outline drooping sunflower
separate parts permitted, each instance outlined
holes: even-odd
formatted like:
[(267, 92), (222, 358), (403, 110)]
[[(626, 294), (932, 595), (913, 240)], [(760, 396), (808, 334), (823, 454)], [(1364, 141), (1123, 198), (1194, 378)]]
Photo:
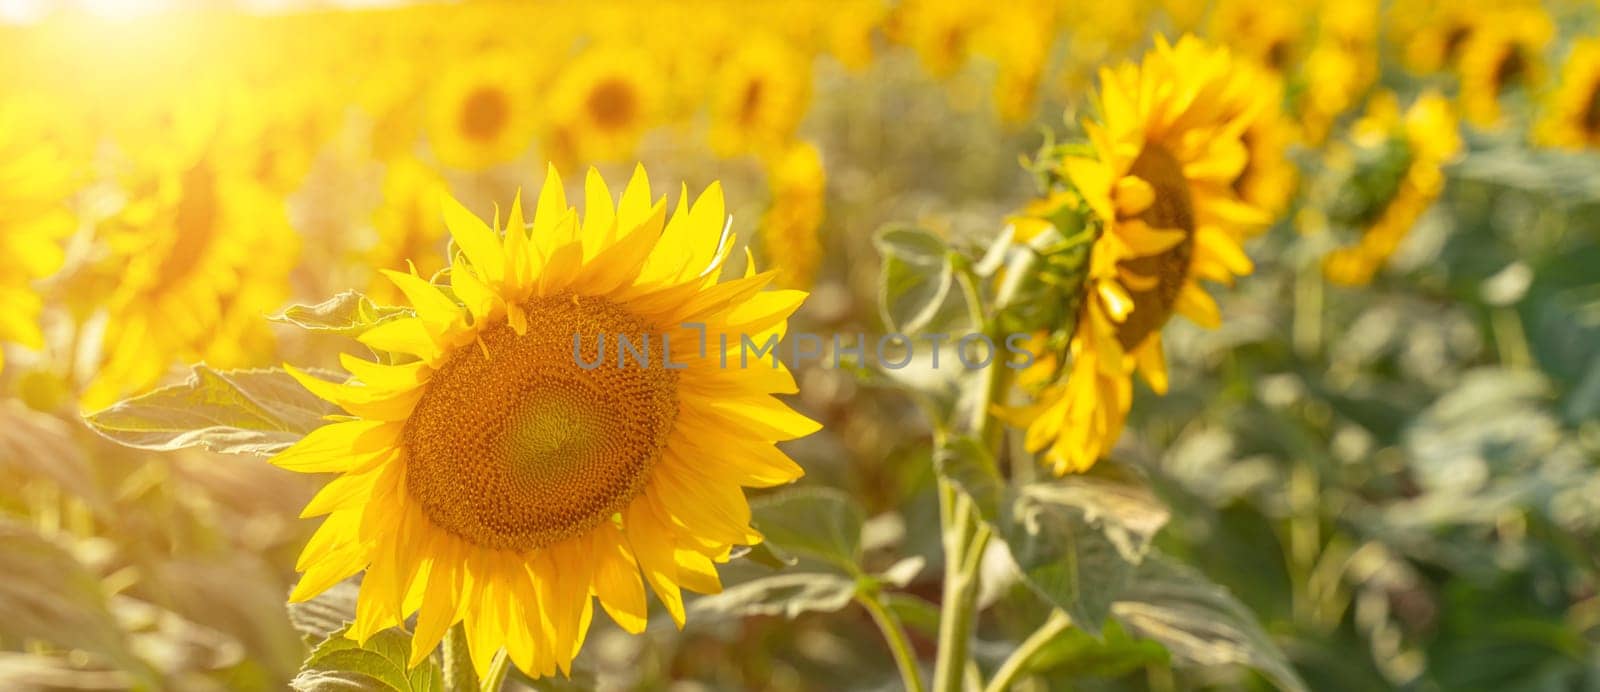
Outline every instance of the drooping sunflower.
[(808, 56), (777, 38), (763, 35), (740, 44), (720, 67), (711, 91), (711, 124), (709, 136), (712, 149), (724, 156), (771, 151), (791, 138), (805, 112), (810, 97), (811, 71)]
[(767, 176), (772, 195), (772, 201), (763, 219), (761, 234), (761, 248), (768, 264), (776, 268), (780, 285), (799, 288), (811, 285), (822, 255), (818, 229), (823, 219), (826, 189), (826, 176), (821, 156), (815, 146), (806, 142), (795, 142), (769, 165)]
[(1600, 148), (1600, 38), (1574, 42), (1563, 68), (1558, 88), (1549, 95), (1544, 108), (1545, 112), (1538, 130), (1539, 139), (1546, 144), (1568, 148)]
[(288, 295), (287, 278), (299, 253), (299, 238), (289, 227), (283, 200), (249, 177), (226, 172), (205, 159), (180, 172), (143, 172), (127, 185), (130, 201), (101, 229), (110, 253), (103, 271), (117, 280), (103, 306), (106, 316), (101, 366), (81, 397), (85, 410), (96, 410), (156, 384), (173, 364), (202, 361), (224, 368), (264, 365), (274, 340), (260, 316), (280, 307)]
[(1551, 21), (1542, 8), (1534, 6), (1500, 10), (1485, 17), (1479, 27), (1465, 40), (1460, 59), (1460, 96), (1463, 112), (1468, 120), (1479, 127), (1493, 127), (1500, 124), (1502, 114), (1501, 97), (1513, 89), (1527, 89), (1540, 84), (1544, 67), (1542, 53), (1553, 32)]
[(472, 169), (479, 169), (514, 159), (530, 142), (536, 110), (535, 95), (530, 76), (511, 55), (493, 50), (486, 50), (450, 67), (432, 87), (427, 108), (427, 120), (429, 141), (440, 161), (450, 166)]
[[(664, 199), (652, 203), (649, 182), (640, 167), (616, 203), (597, 172), (588, 176), (584, 218), (568, 207), (561, 182), (551, 167), (530, 224), (524, 224), (520, 200), (511, 205), (505, 230), (494, 229), (446, 197), (444, 217), (459, 254), (452, 258), (449, 292), (411, 273), (387, 272), (415, 308), (415, 316), (379, 324), (359, 338), (374, 350), (396, 355), (394, 366), (345, 357), (352, 379), (336, 384), (291, 369), (306, 387), (354, 416), (318, 429), (274, 459), (276, 465), (299, 472), (340, 473), (309, 503), (304, 516), (327, 515), (297, 564), (304, 575), (290, 598), (302, 601), (365, 569), (351, 637), (363, 640), (416, 614), (411, 662), (426, 657), (453, 623), (463, 623), (471, 659), (482, 673), (502, 646), (518, 668), (534, 676), (568, 671), (592, 618), (594, 599), (623, 629), (638, 633), (646, 626), (646, 583), (680, 627), (685, 620), (681, 588), (708, 594), (721, 589), (714, 563), (728, 559), (731, 547), (759, 542), (741, 487), (783, 485), (804, 473), (773, 444), (809, 434), (819, 427), (772, 395), (795, 392), (794, 380), (780, 362), (745, 364), (736, 353), (743, 334), (758, 343), (783, 333), (804, 292), (765, 291), (771, 272), (721, 280), (723, 261), (731, 251), (721, 190), (715, 183), (691, 205), (684, 196), (669, 220)], [(625, 361), (623, 337), (646, 354)]]
[[(1349, 158), (1368, 162), (1372, 170), (1365, 178), (1390, 183), (1379, 186), (1378, 199), (1359, 200), (1353, 211), (1334, 221), (1361, 226), (1359, 240), (1331, 251), (1324, 259), (1324, 275), (1332, 282), (1345, 285), (1366, 285), (1398, 247), (1419, 218), (1438, 197), (1446, 183), (1441, 167), (1456, 155), (1462, 146), (1457, 119), (1447, 99), (1435, 92), (1424, 92), (1402, 113), (1393, 92), (1383, 92), (1373, 98), (1364, 117), (1352, 127), (1354, 147), (1363, 152)], [(1349, 189), (1361, 189), (1372, 185), (1345, 185)]]
[(1140, 63), (1102, 70), (1098, 100), (1100, 119), (1084, 125), (1092, 145), (1093, 157), (1067, 156), (1061, 164), (1061, 175), (1070, 183), (1071, 193), (1056, 198), (1058, 204), (1082, 199), (1099, 231), (1091, 249), (1078, 318), (1068, 346), (1072, 360), (1058, 381), (1044, 388), (1021, 420), (1027, 424), (1026, 445), (1032, 451), (1046, 451), (1045, 460), (1057, 474), (1087, 470), (1118, 438), (1131, 402), (1133, 372), (1139, 371), (1153, 390), (1164, 394), (1168, 381), (1159, 329), (1176, 313), (1212, 328), (1221, 322), (1216, 304), (1199, 282), (1205, 280), (1228, 284), (1254, 267), (1239, 243), (1266, 221), (1264, 213), (1240, 199), (1233, 187), (1249, 156), (1240, 135), (1259, 113), (1251, 107), (1257, 87), (1235, 64), (1228, 52), (1187, 36), (1172, 45), (1162, 38)]
[(552, 125), (563, 130), (574, 157), (580, 161), (608, 161), (626, 158), (632, 154), (642, 134), (653, 125), (660, 107), (662, 80), (649, 72), (653, 62), (648, 54), (639, 49), (620, 45), (599, 45), (585, 50), (562, 74), (555, 85), (552, 97)]

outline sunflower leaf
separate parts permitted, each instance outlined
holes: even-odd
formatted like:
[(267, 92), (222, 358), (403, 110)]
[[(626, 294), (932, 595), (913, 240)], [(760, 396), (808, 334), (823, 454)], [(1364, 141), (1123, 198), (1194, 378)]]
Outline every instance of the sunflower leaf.
[(363, 644), (348, 638), (345, 629), (335, 633), (316, 647), (307, 659), (300, 672), (291, 682), (291, 687), (299, 692), (391, 691), (396, 692), (440, 692), (444, 689), (443, 671), (430, 657), (414, 668), (407, 669), (410, 635), (392, 628), (380, 632)]
[(882, 256), (879, 290), (879, 307), (884, 322), (894, 332), (906, 334), (917, 333), (930, 325), (944, 306), (953, 282), (953, 269), (950, 250), (943, 240), (929, 231), (910, 227), (891, 226), (880, 230), (874, 238), (874, 243)]
[(700, 597), (691, 606), (691, 611), (703, 617), (727, 616), (738, 617), (754, 615), (781, 615), (792, 619), (805, 612), (835, 612), (848, 606), (856, 595), (857, 583), (853, 580), (832, 574), (816, 573), (792, 573), (767, 576), (726, 588), (722, 593)]
[(323, 418), (337, 409), (310, 394), (283, 371), (277, 369), (220, 371), (202, 364), (194, 366), (190, 379), (119, 403), (84, 418), (90, 427), (102, 435), (128, 447), (161, 451), (198, 447), (215, 452), (269, 456), (286, 448), (323, 423)]
[(409, 308), (377, 304), (358, 291), (347, 290), (315, 305), (292, 305), (280, 313), (267, 318), (272, 321), (292, 325), (313, 333), (346, 336), (356, 336), (380, 323), (409, 314)]
[(1162, 643), (1179, 663), (1201, 666), (1244, 665), (1258, 670), (1281, 689), (1295, 691), (1308, 689), (1282, 651), (1262, 628), (1248, 608), (1225, 588), (1212, 582), (1197, 570), (1160, 556), (1143, 561), (1135, 580), (1111, 608), (1114, 615), (1133, 635)]
[(752, 504), (752, 525), (780, 550), (828, 562), (853, 575), (860, 574), (861, 534), (865, 519), (863, 509), (846, 494), (835, 489), (815, 487), (794, 490), (766, 497)]

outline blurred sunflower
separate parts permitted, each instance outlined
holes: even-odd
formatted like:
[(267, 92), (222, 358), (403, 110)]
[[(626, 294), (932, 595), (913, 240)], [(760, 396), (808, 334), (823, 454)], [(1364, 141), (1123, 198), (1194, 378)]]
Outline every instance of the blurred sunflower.
[(1544, 143), (1567, 148), (1600, 147), (1600, 39), (1586, 39), (1574, 43), (1563, 67), (1559, 85), (1547, 98), (1544, 117), (1538, 129), (1539, 139)]
[(649, 55), (638, 49), (616, 45), (589, 48), (563, 71), (554, 88), (551, 99), (552, 123), (563, 132), (572, 156), (576, 161), (607, 161), (630, 157), (646, 129), (653, 125), (660, 106), (662, 80), (651, 72), (652, 61)]
[(807, 107), (811, 89), (811, 70), (807, 56), (778, 39), (766, 35), (741, 43), (721, 66), (710, 92), (711, 129), (710, 142), (713, 149), (724, 156), (768, 151), (788, 141), (793, 135)]
[[(1274, 217), (1286, 209), (1297, 187), (1299, 171), (1287, 157), (1288, 148), (1297, 138), (1295, 123), (1283, 113), (1283, 88), (1281, 79), (1271, 74), (1263, 73), (1249, 78), (1258, 85), (1254, 95), (1240, 104), (1246, 110), (1239, 115), (1245, 116), (1248, 124), (1239, 135), (1247, 151), (1246, 163), (1231, 183), (1233, 189), (1242, 200)], [(1255, 67), (1240, 66), (1241, 71), (1262, 70)]]
[[(75, 189), (74, 168), (63, 151), (40, 133), (46, 121), (43, 111), (15, 100), (0, 100), (0, 209), (5, 210), (0, 215), (0, 345), (8, 342), (34, 349), (44, 346), (37, 322), (42, 303), (31, 282), (55, 272), (64, 260), (59, 241), (73, 230), (74, 218), (65, 203)], [(4, 352), (0, 349), (0, 369), (4, 368)]]
[(826, 177), (820, 153), (808, 142), (795, 142), (770, 164), (767, 174), (772, 200), (761, 227), (761, 249), (768, 264), (777, 268), (779, 285), (798, 288), (807, 287), (813, 282), (822, 252), (818, 229), (823, 219)]
[(1483, 23), (1491, 3), (1480, 0), (1403, 0), (1392, 4), (1388, 12), (1394, 36), (1404, 37), (1402, 54), (1408, 67), (1419, 74), (1428, 74), (1455, 67), (1468, 40)]
[(1333, 250), (1324, 259), (1324, 274), (1331, 282), (1347, 285), (1366, 285), (1444, 188), (1445, 179), (1441, 167), (1458, 153), (1462, 145), (1455, 114), (1446, 98), (1432, 91), (1420, 95), (1402, 115), (1393, 92), (1381, 92), (1369, 105), (1367, 114), (1351, 128), (1358, 152), (1354, 159), (1369, 162), (1367, 171), (1355, 174), (1359, 184), (1341, 185), (1347, 192), (1375, 186), (1381, 189), (1374, 195), (1379, 199), (1357, 199), (1355, 212), (1335, 221), (1364, 225), (1359, 242)]
[[(440, 197), (448, 192), (448, 185), (439, 174), (415, 158), (406, 157), (390, 162), (385, 172), (382, 191), (383, 202), (373, 215), (373, 225), (377, 232), (377, 241), (367, 253), (366, 264), (375, 271), (385, 269), (404, 270), (408, 262), (426, 276), (444, 268), (446, 230), (443, 222), (439, 202)], [(402, 296), (386, 278), (375, 276), (367, 294), (379, 303), (390, 304)]]
[(1463, 112), (1468, 120), (1479, 127), (1494, 127), (1501, 122), (1501, 97), (1514, 88), (1528, 89), (1540, 83), (1543, 69), (1542, 53), (1554, 30), (1551, 21), (1540, 7), (1528, 7), (1502, 10), (1485, 18), (1481, 26), (1467, 38), (1460, 59), (1460, 96)]
[(1045, 459), (1057, 474), (1087, 470), (1118, 437), (1131, 401), (1131, 376), (1136, 369), (1158, 394), (1166, 391), (1167, 375), (1159, 330), (1173, 314), (1180, 314), (1205, 327), (1221, 323), (1217, 305), (1199, 283), (1201, 279), (1225, 283), (1254, 269), (1240, 246), (1241, 239), (1267, 221), (1264, 213), (1238, 198), (1233, 187), (1249, 156), (1240, 136), (1258, 113), (1247, 105), (1259, 88), (1225, 51), (1186, 36), (1173, 45), (1161, 38), (1141, 63), (1102, 70), (1098, 102), (1101, 121), (1085, 123), (1094, 157), (1067, 156), (1061, 170), (1100, 228), (1090, 254), (1080, 313), (1069, 345), (1072, 361), (1061, 379), (1041, 391), (1037, 401), (1019, 420), (1027, 425), (1026, 445), (1030, 451), (1046, 450)]
[(932, 75), (943, 78), (954, 74), (966, 61), (969, 56), (974, 38), (982, 24), (982, 5), (964, 0), (909, 0), (898, 5), (893, 16), (893, 38), (912, 47), (918, 55), (924, 68)]
[(1285, 74), (1298, 60), (1301, 40), (1305, 30), (1304, 9), (1287, 3), (1260, 2), (1255, 0), (1219, 0), (1211, 12), (1208, 36), (1228, 46), (1242, 59), (1248, 59), (1276, 73)]
[(509, 54), (487, 50), (454, 65), (441, 76), (429, 95), (427, 123), (430, 142), (439, 160), (449, 166), (478, 169), (511, 160), (521, 153), (530, 140), (536, 109), (534, 89), (528, 72)]
[[(771, 395), (796, 391), (792, 377), (782, 365), (719, 366), (726, 350), (695, 348), (722, 337), (781, 335), (804, 292), (762, 290), (774, 277), (769, 273), (719, 280), (730, 246), (720, 185), (714, 184), (690, 206), (685, 195), (668, 221), (665, 199), (652, 203), (649, 182), (640, 167), (616, 204), (597, 172), (588, 175), (584, 218), (568, 207), (559, 177), (551, 167), (529, 227), (515, 201), (503, 235), (446, 197), (445, 220), (460, 254), (453, 258), (449, 291), (413, 274), (386, 272), (415, 307), (416, 316), (383, 323), (359, 337), (368, 347), (414, 359), (393, 366), (345, 357), (353, 380), (339, 385), (290, 369), (307, 388), (356, 417), (318, 429), (273, 460), (280, 467), (307, 473), (340, 472), (305, 508), (305, 516), (328, 515), (298, 561), (304, 576), (290, 598), (300, 602), (365, 569), (352, 636), (360, 641), (417, 613), (410, 662), (426, 657), (453, 623), (462, 622), (471, 659), (482, 674), (502, 646), (519, 669), (536, 676), (568, 671), (593, 615), (593, 595), (620, 626), (634, 633), (646, 628), (646, 582), (681, 628), (685, 618), (680, 587), (707, 594), (721, 590), (714, 562), (727, 560), (732, 546), (759, 542), (742, 489), (790, 483), (804, 473), (773, 444), (808, 434), (819, 427)], [(658, 341), (640, 364), (611, 366), (602, 342), (623, 338)]]
[(110, 254), (104, 271), (118, 279), (104, 306), (107, 319), (102, 345), (102, 366), (81, 397), (84, 409), (95, 410), (154, 385), (174, 362), (203, 362), (224, 368), (258, 365), (273, 346), (273, 336), (260, 318), (288, 297), (287, 277), (299, 254), (298, 236), (289, 228), (282, 200), (247, 176), (225, 173), (204, 159), (183, 172), (148, 175), (128, 187), (129, 201), (102, 229)]
[(1309, 143), (1323, 142), (1337, 119), (1358, 104), (1379, 75), (1377, 42), (1378, 8), (1374, 2), (1358, 1), (1328, 3), (1320, 12), (1317, 37), (1306, 57), (1300, 78), (1307, 88), (1300, 90), (1299, 105), (1300, 130)]

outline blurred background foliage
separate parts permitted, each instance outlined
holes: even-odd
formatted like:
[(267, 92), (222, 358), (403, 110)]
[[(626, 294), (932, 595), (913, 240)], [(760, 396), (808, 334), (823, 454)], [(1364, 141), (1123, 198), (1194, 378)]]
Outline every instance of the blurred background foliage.
[[(592, 163), (617, 180), (640, 159), (661, 179), (725, 183), (736, 230), (788, 284), (812, 290), (795, 328), (825, 334), (881, 333), (877, 229), (911, 222), (973, 261), (1038, 190), (1021, 156), (1040, 150), (1044, 129), (1076, 131), (1098, 68), (1142, 53), (1155, 35), (1193, 32), (1231, 48), (1281, 80), (1285, 132), (1251, 161), (1267, 173), (1276, 226), (1249, 247), (1256, 274), (1218, 295), (1224, 324), (1214, 331), (1177, 323), (1166, 332), (1172, 387), (1164, 398), (1138, 387), (1127, 431), (1109, 460), (1075, 480), (1092, 529), (1160, 555), (1164, 602), (1198, 604), (1200, 616), (1174, 623), (1119, 601), (1102, 631), (1062, 630), (1027, 665), (1033, 689), (1253, 689), (1299, 677), (1313, 690), (1600, 690), (1600, 344), (1600, 87), (1595, 6), (1576, 2), (1065, 2), (611, 3), (458, 3), (365, 8), (106, 2), (6, 4), (0, 38), (0, 388), (0, 689), (282, 689), (339, 621), (338, 597), (285, 615), (295, 555), (314, 526), (295, 517), (314, 486), (254, 459), (195, 450), (135, 451), (90, 432), (79, 415), (183, 379), (189, 362), (236, 369), (288, 362), (329, 365), (355, 342), (330, 323), (311, 333), (263, 317), (358, 287), (384, 303), (376, 268), (441, 268), (445, 241), (433, 199), (446, 188), (482, 215), (541, 180), (548, 160), (571, 179)], [(930, 656), (938, 625), (941, 559), (930, 424), (916, 402), (940, 402), (944, 386), (813, 366), (800, 370), (797, 405), (826, 427), (789, 448), (818, 489), (807, 505), (758, 508), (759, 527), (799, 561), (784, 571), (739, 559), (724, 577), (730, 591), (696, 604), (684, 632), (663, 621), (634, 638), (599, 623), (573, 680), (539, 685), (653, 689), (894, 689), (900, 682), (867, 612), (847, 607), (860, 578), (886, 590), (917, 651)], [(996, 546), (986, 555), (976, 658), (989, 671), (1046, 618)], [(1439, 156), (1436, 188), (1409, 176), (1420, 150), (1392, 124), (1427, 89), (1463, 119), (1460, 150)], [(781, 538), (796, 516), (834, 523), (844, 546)], [(1378, 247), (1353, 274), (1330, 269), (1326, 257), (1368, 241)]]

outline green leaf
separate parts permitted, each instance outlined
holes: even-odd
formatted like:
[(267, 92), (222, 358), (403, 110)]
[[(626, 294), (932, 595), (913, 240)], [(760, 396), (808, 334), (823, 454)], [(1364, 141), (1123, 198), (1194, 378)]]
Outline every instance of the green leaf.
[(1255, 668), (1282, 689), (1296, 691), (1307, 689), (1284, 654), (1261, 627), (1252, 613), (1225, 588), (1212, 582), (1197, 570), (1160, 556), (1153, 556), (1142, 564), (1135, 581), (1118, 599), (1112, 608), (1115, 617), (1136, 635), (1159, 642), (1181, 663), (1202, 666), (1243, 665)]
[(363, 645), (346, 637), (344, 629), (325, 640), (313, 650), (291, 685), (300, 692), (329, 692), (349, 690), (396, 692), (441, 692), (443, 688), (443, 672), (430, 657), (413, 669), (406, 669), (411, 636), (392, 628), (378, 633)]
[(853, 574), (860, 573), (861, 532), (865, 519), (863, 509), (844, 492), (829, 488), (812, 487), (792, 490), (766, 497), (752, 503), (752, 525), (778, 548), (784, 551), (825, 561)]
[(882, 256), (879, 291), (879, 306), (884, 323), (895, 333), (914, 334), (928, 326), (939, 313), (950, 291), (953, 275), (950, 251), (943, 239), (926, 230), (908, 227), (889, 227), (879, 231), (874, 238), (874, 244)]
[(1119, 623), (1114, 620), (1107, 623), (1098, 638), (1078, 628), (1071, 628), (1055, 637), (1029, 659), (1027, 668), (1029, 672), (1042, 673), (1059, 668), (1081, 676), (1085, 675), (1112, 678), (1128, 674), (1151, 665), (1164, 663), (1169, 660), (1169, 652), (1160, 644), (1153, 641), (1136, 639), (1130, 636)]
[(887, 592), (879, 594), (879, 598), (891, 612), (895, 614), (906, 626), (919, 631), (928, 637), (937, 637), (939, 626), (940, 610), (937, 605), (916, 595), (904, 592)]
[(730, 559), (742, 558), (775, 570), (792, 566), (797, 562), (796, 558), (788, 555), (768, 542), (763, 542), (753, 546), (737, 546), (730, 552)]
[(690, 605), (690, 611), (702, 617), (728, 616), (739, 617), (754, 615), (781, 615), (791, 619), (805, 612), (834, 612), (849, 606), (856, 593), (856, 581), (832, 574), (816, 573), (791, 573), (763, 577), (726, 588), (722, 593), (700, 597)]
[(354, 337), (383, 322), (410, 314), (409, 308), (378, 305), (357, 291), (344, 291), (316, 305), (295, 305), (267, 318), (273, 321), (293, 325), (313, 333)]
[(89, 426), (100, 434), (123, 445), (141, 449), (167, 451), (197, 446), (215, 452), (269, 456), (285, 449), (325, 422), (323, 417), (336, 412), (336, 408), (309, 393), (281, 369), (219, 371), (202, 364), (195, 366), (187, 382), (165, 387), (84, 417)]
[(937, 472), (955, 485), (957, 489), (972, 500), (980, 516), (992, 525), (999, 517), (1001, 505), (1007, 492), (1005, 483), (999, 474), (995, 461), (985, 447), (967, 435), (949, 438), (935, 453), (934, 461)]

